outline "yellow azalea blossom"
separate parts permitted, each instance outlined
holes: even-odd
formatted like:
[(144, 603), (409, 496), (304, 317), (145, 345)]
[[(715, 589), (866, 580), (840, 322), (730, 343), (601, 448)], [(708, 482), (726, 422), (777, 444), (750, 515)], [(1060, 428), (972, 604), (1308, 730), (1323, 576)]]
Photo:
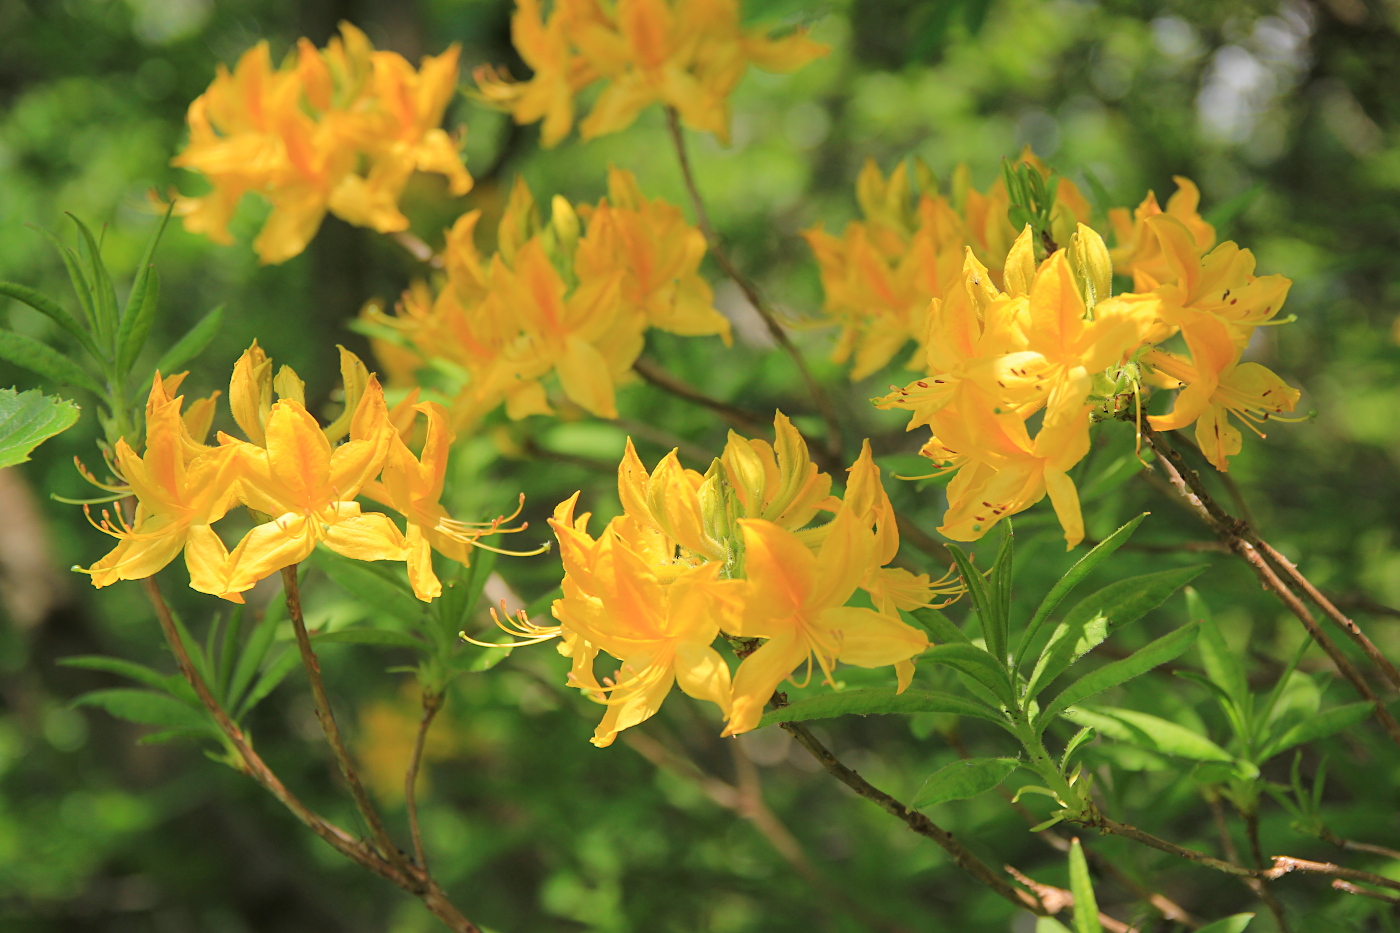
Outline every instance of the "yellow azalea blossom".
[(444, 174), (452, 194), (463, 194), (472, 184), (454, 142), (438, 126), (456, 87), (458, 49), (454, 46), (441, 56), (425, 58), (417, 71), (395, 53), (374, 50), (362, 32), (343, 22), (340, 35), (321, 51), (302, 39), (296, 56), (274, 69), (266, 42), (246, 51), (231, 73), (221, 66), (212, 85), (189, 106), (190, 141), (171, 163), (203, 175), (214, 189), (206, 196), (178, 198), (175, 208), (188, 229), (224, 244), (230, 241), (227, 226), (243, 194), (254, 193), (271, 203), (272, 211), (253, 245), (263, 263), (280, 263), (304, 251), (328, 210), (346, 221), (385, 232), (407, 229), (407, 221), (396, 204), (412, 171)]
[[(831, 525), (820, 550), (815, 555), (798, 536), (768, 521), (749, 519), (740, 520), (744, 541), (747, 583), (742, 616), (731, 635), (767, 640), (743, 661), (734, 676), (732, 705), (725, 736), (755, 729), (772, 692), (802, 664), (816, 662), (829, 682), (837, 661), (869, 668), (897, 665), (910, 660), (930, 646), (924, 634), (895, 617), (871, 609), (845, 606), (874, 561), (874, 538), (851, 510), (842, 509)], [(899, 690), (906, 688), (913, 674), (911, 665), (899, 669)]]
[(411, 410), (425, 415), (427, 422), (426, 438), (420, 455), (415, 457), (402, 440), (402, 431), (391, 430), (381, 480), (364, 486), (364, 495), (390, 506), (406, 518), (407, 575), (415, 594), (420, 600), (429, 601), (441, 595), (442, 586), (432, 567), (432, 550), (463, 565), (470, 564), (470, 553), (479, 537), (500, 532), (524, 530), (500, 528), (506, 518), (478, 525), (454, 521), (439, 501), (443, 492), (449, 451), (456, 435), (448, 428), (448, 417), (444, 407), (432, 401), (413, 405)]
[(697, 271), (707, 248), (701, 231), (686, 222), (680, 209), (660, 199), (645, 199), (632, 173), (612, 168), (608, 180), (609, 197), (584, 214), (589, 222), (586, 235), (579, 241), (573, 267), (580, 281), (600, 280), (620, 271), (620, 300), (641, 312), (650, 326), (685, 336), (718, 335), (730, 343), (730, 322), (714, 308), (712, 290)]
[(1293, 411), (1301, 394), (1267, 368), (1257, 363), (1239, 361), (1239, 353), (1218, 325), (1213, 339), (1193, 340), (1191, 361), (1157, 348), (1144, 355), (1144, 362), (1185, 386), (1176, 397), (1172, 411), (1166, 415), (1149, 416), (1148, 422), (1156, 431), (1178, 430), (1195, 422), (1197, 443), (1210, 462), (1221, 472), (1229, 471), (1228, 458), (1242, 450), (1242, 434), (1230, 421), (1231, 414), (1261, 437), (1265, 436), (1258, 426), (1269, 420), (1295, 420), (1279, 416)]
[(1109, 211), (1109, 219), (1118, 243), (1110, 252), (1116, 272), (1135, 277), (1146, 274), (1160, 281), (1166, 276), (1167, 262), (1158, 239), (1147, 226), (1147, 220), (1166, 215), (1184, 226), (1197, 256), (1209, 251), (1217, 238), (1214, 227), (1202, 219), (1198, 212), (1200, 193), (1196, 185), (1185, 177), (1173, 176), (1178, 190), (1168, 199), (1166, 211), (1162, 210), (1154, 193), (1150, 192), (1130, 216), (1126, 208), (1114, 208)]
[(863, 441), (861, 455), (850, 468), (843, 505), (859, 518), (860, 523), (875, 532), (874, 556), (860, 585), (870, 596), (877, 609), (893, 617), (897, 610), (911, 610), (932, 605), (938, 596), (956, 597), (966, 589), (954, 570), (935, 583), (928, 574), (916, 574), (904, 568), (887, 566), (896, 558), (900, 543), (895, 512), (881, 481), (880, 469), (874, 462), (869, 439)]
[(557, 0), (546, 20), (538, 0), (518, 0), (511, 35), (521, 56), (536, 74), (529, 80), (518, 84), (491, 68), (477, 70), (480, 99), (510, 112), (518, 124), (545, 120), (541, 143), (552, 147), (566, 135), (574, 119), (573, 96), (600, 78), (607, 82), (579, 129), (586, 140), (628, 128), (641, 110), (655, 102), (675, 109), (688, 127), (717, 134), (727, 144), (730, 122), (729, 97), (750, 64), (768, 71), (789, 72), (828, 52), (827, 47), (811, 41), (802, 28), (776, 40), (741, 26), (737, 0), (622, 0), (606, 7), (595, 0)]
[(646, 528), (662, 536), (662, 556), (668, 563), (677, 557), (674, 550), (678, 546), (686, 552), (679, 555), (678, 569), (693, 557), (720, 561), (725, 555), (725, 545), (715, 537), (712, 521), (707, 519), (700, 495), (706, 477), (680, 465), (677, 451), (673, 450), (649, 473), (639, 458), (629, 436), (618, 472), (619, 497), (626, 514)]
[(243, 480), (241, 497), (248, 506), (273, 518), (251, 529), (230, 555), (224, 592), (230, 595), (248, 590), (261, 579), (307, 558), (319, 542), (347, 557), (363, 560), (406, 560), (409, 552), (402, 534), (386, 514), (362, 513), (355, 499), (362, 487), (380, 472), (392, 434), (387, 422), (387, 410), (377, 380), (371, 377), (354, 416), (349, 441), (334, 449), (315, 420), (299, 402), (285, 398), (273, 404), (265, 426), (266, 447), (239, 446)]
[(740, 517), (764, 519), (794, 532), (803, 528), (821, 511), (835, 512), (840, 502), (830, 494), (832, 479), (812, 462), (806, 441), (783, 412), (777, 412), (774, 419), (775, 445), (760, 439), (745, 439), (731, 430), (720, 460), (727, 480), (740, 505)]
[[(145, 454), (139, 457), (122, 438), (116, 444), (116, 465), (138, 502), (132, 526), (113, 527), (107, 520), (100, 527), (120, 540), (117, 548), (85, 570), (97, 588), (119, 581), (149, 577), (170, 563), (183, 549), (193, 588), (202, 592), (221, 593), (223, 568), (228, 552), (211, 527), (232, 506), (242, 467), (233, 447), (217, 447), (187, 456), (193, 440), (179, 410), (184, 399), (179, 396), (148, 407)], [(157, 376), (151, 395), (157, 399), (172, 389)]]

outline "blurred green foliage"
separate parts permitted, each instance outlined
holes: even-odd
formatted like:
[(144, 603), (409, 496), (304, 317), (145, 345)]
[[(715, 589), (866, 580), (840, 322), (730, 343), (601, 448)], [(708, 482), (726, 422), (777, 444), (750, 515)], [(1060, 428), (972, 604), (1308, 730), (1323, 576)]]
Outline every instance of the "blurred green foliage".
[[(1397, 655), (1400, 594), (1400, 350), (1395, 341), (1400, 302), (1400, 13), (1381, 1), (1031, 0), (754, 0), (751, 17), (811, 25), (834, 54), (788, 77), (750, 73), (736, 96), (733, 146), (693, 139), (699, 182), (738, 262), (798, 320), (822, 301), (815, 266), (797, 232), (819, 221), (836, 230), (855, 214), (853, 179), (866, 157), (884, 166), (917, 154), (944, 180), (963, 161), (984, 186), (1025, 142), (1087, 192), (1091, 174), (1115, 205), (1135, 205), (1149, 187), (1168, 194), (1173, 173), (1198, 180), (1223, 234), (1256, 251), (1261, 271), (1292, 276), (1292, 326), (1268, 330), (1256, 356), (1300, 388), (1315, 419), (1247, 441), (1220, 499), (1239, 497), (1265, 533)], [(603, 751), (586, 744), (598, 710), (562, 687), (565, 662), (544, 646), (517, 651), (492, 672), (459, 678), (443, 717), (422, 818), (436, 873), (468, 915), (496, 931), (1012, 930), (1009, 906), (970, 882), (933, 846), (841, 790), (772, 727), (737, 740), (759, 769), (767, 804), (801, 844), (819, 880), (797, 873), (756, 828), (692, 778), (657, 766), (624, 743)], [(0, 634), (0, 929), (23, 931), (421, 931), (434, 923), (418, 905), (337, 857), (241, 777), (188, 744), (140, 745), (142, 730), (69, 701), (117, 678), (55, 664), (61, 657), (106, 652), (170, 669), (149, 610), (131, 585), (96, 594), (60, 568), (91, 562), (107, 543), (45, 494), (86, 495), (71, 457), (93, 460), (98, 426), (82, 393), (83, 420), (0, 478), (0, 560), (5, 596)], [(410, 58), (461, 41), (464, 65), (519, 62), (508, 42), (509, 4), (498, 0), (0, 0), (0, 276), (72, 301), (56, 254), (26, 223), (61, 232), (64, 210), (106, 227), (105, 257), (123, 289), (158, 218), (146, 192), (199, 184), (167, 165), (182, 141), (184, 108), (214, 73), (261, 37), (283, 52), (302, 34), (322, 44), (342, 17)], [(307, 253), (280, 267), (260, 268), (248, 246), (262, 215), (247, 202), (233, 227), (240, 245), (220, 248), (171, 226), (159, 255), (163, 304), (148, 363), (215, 304), (227, 305), (224, 330), (194, 364), (187, 386), (196, 396), (223, 386), (234, 358), (253, 338), (308, 380), (308, 400), (328, 403), (339, 342), (369, 355), (345, 323), (371, 298), (392, 300), (416, 271), (394, 244), (330, 219)], [(648, 462), (678, 443), (689, 467), (719, 450), (724, 432), (711, 416), (639, 387), (623, 390), (619, 422), (493, 421), (459, 444), (450, 490), (456, 515), (473, 520), (508, 511), (524, 489), (533, 538), (556, 501), (582, 488), (584, 505), (605, 518), (617, 510), (611, 471), (630, 432)], [(452, 202), (431, 179), (414, 182), (405, 209), (429, 242), (464, 208), (498, 212), (517, 171), (538, 194), (597, 199), (610, 163), (634, 170), (646, 193), (684, 203), (682, 184), (656, 108), (625, 133), (541, 152), (535, 133), (460, 97), (449, 121), (463, 124), (475, 191)], [(1207, 534), (1158, 491), (1126, 475), (1083, 487), (1089, 535), (1101, 538), (1141, 510), (1153, 513), (1117, 567), (1120, 576), (1208, 562), (1199, 582), (1255, 693), (1270, 691), (1302, 642), (1298, 626), (1228, 555), (1173, 549)], [(927, 714), (826, 721), (819, 734), (874, 783), (905, 800), (963, 748), (977, 757), (1015, 754), (994, 728)], [(737, 317), (738, 345), (654, 334), (648, 352), (679, 377), (751, 408), (813, 414), (793, 370), (744, 316), (740, 295), (710, 270), (720, 304)], [(1215, 853), (1221, 845), (1188, 763), (1130, 744), (1094, 743), (1083, 751), (1109, 807), (1165, 837)], [(1366, 726), (1306, 749), (1304, 775), (1332, 748), (1321, 818), (1336, 836), (1395, 846), (1400, 756)], [(308, 801), (345, 826), (359, 826), (326, 758), (304, 687), (294, 674), (251, 719), (263, 754)], [(330, 688), (367, 761), (396, 754), (381, 725), (416, 716), (394, 653), (346, 643), (324, 649)], [(1008, 862), (1041, 881), (1069, 886), (1068, 864), (996, 795), (936, 805), (934, 816), (995, 866)], [(1107, 838), (1094, 847), (1206, 920), (1260, 907), (1237, 881)], [(1395, 930), (1387, 906), (1299, 878), (1275, 887), (1300, 931)], [(1161, 671), (1114, 693), (1113, 703), (1221, 737), (1229, 726), (1204, 687)], [(678, 694), (643, 731), (731, 781), (736, 761), (708, 714)], [(1017, 608), (1026, 613), (1069, 562), (1046, 510), (1018, 519)], [(918, 441), (863, 401), (903, 377), (891, 369), (840, 394), (843, 416), (873, 438), (884, 466), (905, 471)], [(1266, 798), (1259, 813), (1265, 851), (1336, 860), (1341, 851), (1303, 834)], [(503, 559), (497, 567), (527, 602), (548, 593), (559, 578), (557, 558)], [(1100, 908), (1150, 929), (1171, 930), (1128, 887), (1100, 881)], [(942, 509), (937, 484), (890, 484), (895, 504), (931, 529)], [(1178, 625), (1187, 611), (1180, 595), (1121, 638), (1127, 651)], [(347, 595), (313, 571), (307, 610), (319, 620), (354, 613)], [(1316, 651), (1300, 667), (1333, 706), (1353, 699)], [(796, 334), (822, 378), (839, 385), (845, 376), (824, 360), (830, 332), (805, 327)], [(51, 322), (14, 301), (1, 303), (8, 326), (37, 338), (53, 337)], [(1122, 432), (1105, 431), (1090, 474), (1130, 453)], [(208, 606), (172, 583), (166, 589), (189, 620), (204, 619)], [(1262, 764), (1266, 779), (1290, 784), (1287, 755)], [(0, 365), (0, 386), (34, 387), (30, 375)], [(388, 785), (380, 789), (395, 821), (403, 816)]]

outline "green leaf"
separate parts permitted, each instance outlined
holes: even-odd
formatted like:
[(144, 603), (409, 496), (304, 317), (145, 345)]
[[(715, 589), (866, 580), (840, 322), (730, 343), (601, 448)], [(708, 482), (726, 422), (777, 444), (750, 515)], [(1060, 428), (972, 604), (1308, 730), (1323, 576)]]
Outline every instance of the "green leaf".
[(1009, 645), (1009, 619), (1014, 559), (1014, 535), (1011, 520), (1007, 519), (1005, 525), (1004, 538), (991, 571), (989, 582), (989, 592), (992, 602), (992, 616), (989, 623), (994, 632), (988, 642), (989, 651), (1000, 662), (1005, 662)]
[(1197, 646), (1208, 677), (1215, 684), (1231, 699), (1241, 713), (1250, 707), (1250, 693), (1241, 654), (1228, 647), (1208, 607), (1194, 588), (1187, 588), (1186, 593), (1188, 620), (1201, 623), (1202, 636)]
[(939, 691), (907, 690), (901, 694), (879, 689), (855, 689), (822, 694), (798, 700), (785, 707), (765, 713), (759, 725), (833, 718), (844, 715), (943, 713), (978, 718), (1004, 725), (1002, 718), (993, 711), (965, 698)]
[(1000, 660), (1004, 655), (1004, 644), (1001, 651), (997, 650), (996, 636), (1001, 631), (994, 621), (996, 612), (996, 603), (984, 577), (976, 568), (963, 550), (955, 544), (948, 544), (947, 548), (953, 557), (966, 586), (990, 653)]
[(117, 373), (123, 375), (130, 371), (149, 336), (159, 299), (160, 285), (159, 274), (154, 266), (147, 266), (141, 270), (132, 291), (133, 301), (139, 298), (141, 302), (133, 308), (129, 304), (127, 312), (122, 316), (117, 336)]
[(245, 604), (239, 604), (230, 614), (224, 630), (223, 641), (219, 653), (217, 693), (220, 697), (226, 697), (238, 655), (238, 642), (245, 610)]
[(513, 651), (513, 647), (505, 646), (493, 648), (465, 645), (453, 654), (451, 663), (457, 670), (468, 673), (478, 673), (490, 670), (504, 661)]
[(1073, 920), (1075, 933), (1103, 933), (1098, 917), (1098, 908), (1085, 856), (1078, 838), (1074, 838), (1071, 843), (1069, 859), (1070, 890), (1074, 897)]
[(54, 301), (36, 290), (19, 284), (0, 281), (0, 293), (23, 303), (47, 316), (78, 341), (94, 360), (101, 362), (101, 355), (87, 330), (63, 308)]
[(79, 407), (71, 401), (45, 396), (38, 389), (18, 393), (13, 389), (0, 389), (0, 469), (26, 462), (31, 452), (42, 443), (73, 426), (79, 415)]
[(1022, 636), (1016, 650), (1015, 665), (1020, 668), (1040, 629), (1059, 604), (1088, 574), (1126, 542), (1149, 513), (1143, 513), (1127, 523), (1101, 542), (1082, 558), (1055, 584), (1037, 609)]
[(160, 691), (170, 692), (173, 682), (186, 683), (181, 677), (162, 674), (146, 666), (120, 658), (98, 655), (85, 655), (60, 658), (57, 663), (63, 666), (114, 673)]
[(1168, 755), (1196, 760), (1233, 761), (1233, 756), (1209, 739), (1177, 723), (1145, 713), (1121, 708), (1094, 708), (1078, 707), (1064, 711), (1063, 717), (1077, 724), (1093, 728), (1101, 734), (1117, 740)]
[(1015, 759), (1003, 758), (970, 758), (954, 762), (936, 771), (928, 777), (910, 804), (912, 809), (920, 809), (948, 801), (970, 799), (996, 788), (1016, 769), (1018, 763)]
[(1060, 769), (1062, 774), (1068, 773), (1069, 764), (1073, 753), (1095, 736), (1095, 730), (1089, 726), (1085, 726), (1079, 730), (1075, 734), (1065, 746), (1060, 761)]
[(427, 605), (415, 597), (406, 581), (368, 562), (346, 558), (322, 547), (315, 552), (316, 564), (344, 591), (362, 603), (409, 626), (420, 626)]
[(240, 720), (268, 695), (295, 669), (301, 665), (300, 651), (289, 646), (273, 661), (268, 665), (238, 709), (234, 718)]
[(97, 323), (91, 286), (79, 263), (77, 255), (53, 233), (41, 228), (33, 228), (38, 230), (57, 250), (65, 266), (75, 293), (94, 336), (97, 334)]
[(920, 656), (924, 660), (947, 665), (971, 677), (988, 688), (998, 699), (1009, 707), (1014, 706), (1014, 698), (1006, 671), (989, 653), (972, 644), (948, 644), (933, 647)]
[(1179, 656), (1196, 641), (1199, 626), (1191, 624), (1154, 641), (1126, 658), (1106, 665), (1090, 673), (1071, 684), (1043, 709), (1036, 720), (1035, 731), (1039, 733), (1064, 710), (1103, 691), (1137, 677), (1158, 666)]
[[(1070, 930), (1053, 918), (1047, 916), (1037, 917), (1034, 933), (1073, 933)], [(1038, 831), (1042, 827), (1036, 827), (1034, 831)]]
[(1240, 913), (1208, 924), (1198, 929), (1196, 933), (1242, 933), (1249, 925), (1256, 914), (1250, 913)]
[(87, 280), (94, 299), (93, 305), (99, 338), (103, 342), (109, 342), (114, 338), (118, 324), (118, 309), (114, 283), (101, 257), (100, 246), (87, 226), (75, 215), (67, 213), (80, 230), (79, 250), (88, 268)]
[(84, 370), (68, 358), (42, 343), (26, 336), (7, 330), (0, 330), (0, 357), (25, 368), (55, 383), (80, 387), (102, 398), (103, 393), (97, 382)]
[(971, 639), (941, 611), (932, 607), (923, 607), (910, 611), (908, 614), (933, 637), (935, 643), (971, 643)]
[(1053, 632), (1027, 684), (1026, 697), (1034, 697), (1073, 663), (1104, 640), (1117, 628), (1135, 621), (1161, 604), (1178, 589), (1205, 569), (1205, 564), (1136, 576), (1115, 582), (1084, 598), (1068, 612)]
[(1258, 759), (1260, 763), (1297, 745), (1322, 739), (1358, 724), (1371, 714), (1373, 707), (1370, 702), (1362, 701), (1329, 709), (1298, 722), (1267, 745), (1260, 753)]
[(140, 724), (160, 726), (215, 736), (219, 734), (204, 711), (179, 700), (167, 693), (129, 688), (117, 688), (90, 692), (76, 698), (72, 704), (98, 707), (116, 717)]
[(254, 627), (248, 638), (236, 663), (224, 697), (224, 704), (231, 708), (236, 706), (240, 698), (252, 683), (273, 644), (281, 616), (282, 603), (274, 602)]
[(151, 264), (160, 240), (173, 212), (174, 202), (172, 201), (149, 239), (137, 266), (138, 274), (122, 314), (122, 321), (124, 326), (127, 319), (140, 310), (145, 298), (143, 286), (144, 273), (152, 268)]
[(421, 639), (406, 633), (388, 630), (359, 628), (349, 628), (314, 636), (313, 644), (340, 643), (402, 648), (407, 648), (419, 651), (428, 651), (430, 646)]
[(223, 306), (220, 305), (211, 310), (168, 350), (157, 362), (155, 370), (163, 375), (167, 375), (176, 370), (203, 351), (217, 334), (222, 324)]

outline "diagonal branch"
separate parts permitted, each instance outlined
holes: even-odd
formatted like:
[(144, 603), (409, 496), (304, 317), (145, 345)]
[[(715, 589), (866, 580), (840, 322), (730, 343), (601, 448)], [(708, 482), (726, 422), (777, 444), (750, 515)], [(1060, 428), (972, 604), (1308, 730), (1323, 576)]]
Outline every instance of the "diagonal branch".
[(1217, 537), (1252, 567), (1264, 588), (1274, 593), (1301, 622), (1314, 640), (1327, 654), (1339, 671), (1365, 700), (1373, 704), (1375, 717), (1393, 740), (1400, 746), (1400, 726), (1362, 675), (1321, 628), (1307, 607), (1278, 575), (1255, 542), (1260, 540), (1247, 524), (1229, 515), (1209, 496), (1197, 474), (1183, 465), (1180, 453), (1173, 449), (1158, 432), (1145, 423), (1141, 427), (1142, 436), (1154, 450), (1168, 480), (1188, 507), (1216, 533)]
[(320, 672), (319, 661), (312, 647), (304, 621), (297, 578), (297, 565), (293, 564), (281, 571), (286, 602), (292, 622), (299, 651), (310, 682), (317, 717), (341, 772), (349, 787), (358, 809), (370, 828), (381, 854), (402, 872), (409, 874), (409, 867), (402, 853), (393, 842), (361, 782), (333, 714)]
[(422, 696), (422, 713), (416, 734), (412, 755), (405, 777), (405, 805), (409, 822), (415, 860), (420, 869), (427, 873), (428, 865), (421, 836), (416, 793), (418, 776), (423, 758), (427, 735), (434, 719), (445, 703), (445, 694), (434, 693), (424, 690)]
[(768, 331), (775, 341), (793, 361), (824, 421), (827, 433), (827, 453), (839, 460), (843, 453), (841, 430), (831, 398), (810, 371), (802, 355), (778, 321), (774, 312), (753, 283), (734, 266), (711, 223), (694, 177), (678, 113), (674, 108), (666, 107), (669, 132), (676, 150), (684, 182), (695, 213), (698, 225), (716, 262), (728, 277), (732, 279), (762, 318)]

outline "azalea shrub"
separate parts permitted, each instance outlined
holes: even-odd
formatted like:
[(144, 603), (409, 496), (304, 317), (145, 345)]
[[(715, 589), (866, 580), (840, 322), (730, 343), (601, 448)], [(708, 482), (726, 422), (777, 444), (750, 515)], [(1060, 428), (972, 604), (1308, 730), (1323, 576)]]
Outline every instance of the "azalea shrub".
[[(54, 497), (102, 550), (73, 568), (133, 619), (132, 651), (76, 653), (59, 663), (107, 679), (72, 701), (238, 788), (242, 821), (280, 821), (291, 847), (399, 889), (395, 929), (807, 929), (798, 904), (831, 928), (1067, 931), (1392, 929), (1400, 890), (1393, 812), (1372, 809), (1400, 758), (1395, 639), (1370, 617), (1395, 611), (1338, 595), (1332, 563), (1302, 545), (1308, 529), (1251, 508), (1252, 481), (1286, 458), (1284, 434), (1314, 430), (1309, 385), (1274, 348), (1317, 304), (1290, 298), (1294, 271), (1233, 237), (1248, 200), (1215, 204), (1184, 174), (1165, 192), (1105, 185), (1105, 167), (1012, 146), (987, 168), (890, 141), (843, 176), (845, 210), (809, 206), (771, 231), (774, 273), (714, 209), (709, 166), (739, 140), (745, 80), (784, 90), (844, 52), (830, 17), (742, 8), (738, 0), (515, 0), (508, 33), (526, 77), (449, 44), (411, 62), (347, 21), (325, 42), (253, 43), (187, 104), (185, 136), (167, 155), (179, 182), (145, 197), (146, 244), (127, 284), (94, 217), (49, 234), (72, 294), (5, 280), (0, 291), (44, 326), (0, 331), (0, 357), (43, 380), (39, 391), (0, 393), (0, 466), (64, 445), (82, 404), (96, 435)], [(230, 353), (238, 306), (182, 316), (160, 287), (166, 249), (213, 241), (256, 279), (305, 262), (320, 241), (360, 236), (404, 270), (395, 288), (367, 289), (333, 330), (269, 318)], [(630, 831), (706, 801), (750, 825), (763, 858), (714, 850), (657, 870), (704, 918), (688, 926), (644, 895), (646, 861), (692, 847)], [(550, 172), (512, 172), (512, 146), (584, 153), (621, 134), (667, 166), (581, 158), (564, 190)], [(524, 866), (529, 883), (500, 883), (514, 855), (549, 860), (554, 846), (575, 850), (590, 874)], [(492, 163), (469, 158), (476, 121), (508, 140)], [(288, 744), (270, 709), (298, 703), (302, 741)], [(639, 808), (568, 822), (590, 795)], [(1237, 620), (1252, 611), (1272, 627), (1244, 643)], [(974, 37), (986, 4), (952, 5)]]

